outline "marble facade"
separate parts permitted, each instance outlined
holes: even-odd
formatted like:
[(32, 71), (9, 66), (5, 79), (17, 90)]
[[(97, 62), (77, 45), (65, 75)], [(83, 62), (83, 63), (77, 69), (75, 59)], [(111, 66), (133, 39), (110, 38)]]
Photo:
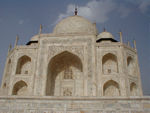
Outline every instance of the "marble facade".
[(32, 37), (30, 41), (25, 45), (16, 45), (13, 49), (9, 50), (6, 62), (0, 93), (0, 113), (150, 113), (150, 97), (145, 97), (143, 96), (137, 52), (136, 47), (132, 48), (132, 47), (116, 40), (112, 34), (106, 31), (98, 34), (96, 25), (92, 23), (80, 16), (74, 15), (59, 22), (54, 29), (53, 33), (47, 34), (40, 33)]

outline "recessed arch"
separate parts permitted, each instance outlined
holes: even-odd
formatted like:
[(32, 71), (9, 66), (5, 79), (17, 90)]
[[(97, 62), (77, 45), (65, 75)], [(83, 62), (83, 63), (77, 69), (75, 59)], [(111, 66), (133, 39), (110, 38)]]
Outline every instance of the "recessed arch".
[(106, 82), (103, 87), (103, 95), (106, 96), (120, 96), (120, 89), (119, 85), (116, 81), (112, 80), (110, 80)]
[(16, 74), (30, 74), (32, 66), (31, 68), (31, 58), (29, 56), (25, 55), (19, 58), (17, 63)]
[(130, 85), (130, 95), (133, 96), (137, 96), (137, 86), (135, 82), (132, 82)]
[[(55, 88), (56, 90), (55, 84), (56, 78), (58, 74), (65, 70), (71, 68), (69, 67), (74, 67), (80, 71), (81, 73), (83, 70), (83, 68), (81, 59), (76, 55), (70, 52), (66, 51), (63, 52), (59, 54), (58, 54), (51, 59), (48, 65), (47, 71), (47, 75), (46, 90), (46, 95), (54, 96)], [(72, 78), (74, 77), (70, 77), (68, 78)], [(72, 72), (71, 72), (72, 74), (74, 73)]]
[(129, 56), (127, 58), (127, 68), (129, 75), (135, 75), (135, 63), (133, 57)]
[(104, 55), (102, 59), (102, 69), (104, 74), (113, 74), (118, 73), (118, 65), (117, 56), (111, 53), (107, 53), (109, 54)]
[(21, 80), (17, 82), (16, 82), (13, 87), (12, 95), (27, 95), (28, 94), (27, 87), (28, 87), (27, 83)]

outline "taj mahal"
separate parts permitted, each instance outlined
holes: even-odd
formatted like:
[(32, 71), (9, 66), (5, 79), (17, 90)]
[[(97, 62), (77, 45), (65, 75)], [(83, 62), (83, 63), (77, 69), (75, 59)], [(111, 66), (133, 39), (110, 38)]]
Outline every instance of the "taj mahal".
[(138, 58), (136, 46), (136, 41), (134, 41), (134, 47), (124, 43), (123, 40), (122, 32), (120, 32), (120, 41), (116, 40), (112, 34), (105, 29), (104, 31), (99, 33), (96, 27), (96, 23), (92, 23), (83, 17), (78, 15), (77, 8), (75, 14), (64, 19), (57, 23), (52, 33), (46, 34), (42, 33), (42, 26), (41, 24), (39, 34), (32, 37), (26, 45), (17, 45), (18, 39), (17, 37), (14, 48), (9, 48), (0, 91), (0, 113), (150, 113), (150, 97), (146, 96), (143, 96)]

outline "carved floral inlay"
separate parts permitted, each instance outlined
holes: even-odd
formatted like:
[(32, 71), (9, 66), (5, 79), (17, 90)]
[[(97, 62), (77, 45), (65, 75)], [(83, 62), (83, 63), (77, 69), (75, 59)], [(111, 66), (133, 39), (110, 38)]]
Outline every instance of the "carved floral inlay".
[(77, 46), (79, 45), (75, 46), (58, 46), (52, 45), (54, 46), (49, 46), (48, 55), (48, 59), (49, 59), (56, 55), (61, 53), (62, 52), (67, 51), (72, 53), (76, 55), (83, 61), (84, 55), (84, 47), (82, 46)]

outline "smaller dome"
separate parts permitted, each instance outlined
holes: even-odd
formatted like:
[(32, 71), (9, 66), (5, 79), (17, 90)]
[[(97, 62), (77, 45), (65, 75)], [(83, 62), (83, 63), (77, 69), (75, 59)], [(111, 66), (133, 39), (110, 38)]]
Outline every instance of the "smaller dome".
[(114, 39), (113, 35), (109, 32), (105, 31), (101, 33), (97, 36), (99, 38), (97, 39), (104, 38), (110, 38)]

